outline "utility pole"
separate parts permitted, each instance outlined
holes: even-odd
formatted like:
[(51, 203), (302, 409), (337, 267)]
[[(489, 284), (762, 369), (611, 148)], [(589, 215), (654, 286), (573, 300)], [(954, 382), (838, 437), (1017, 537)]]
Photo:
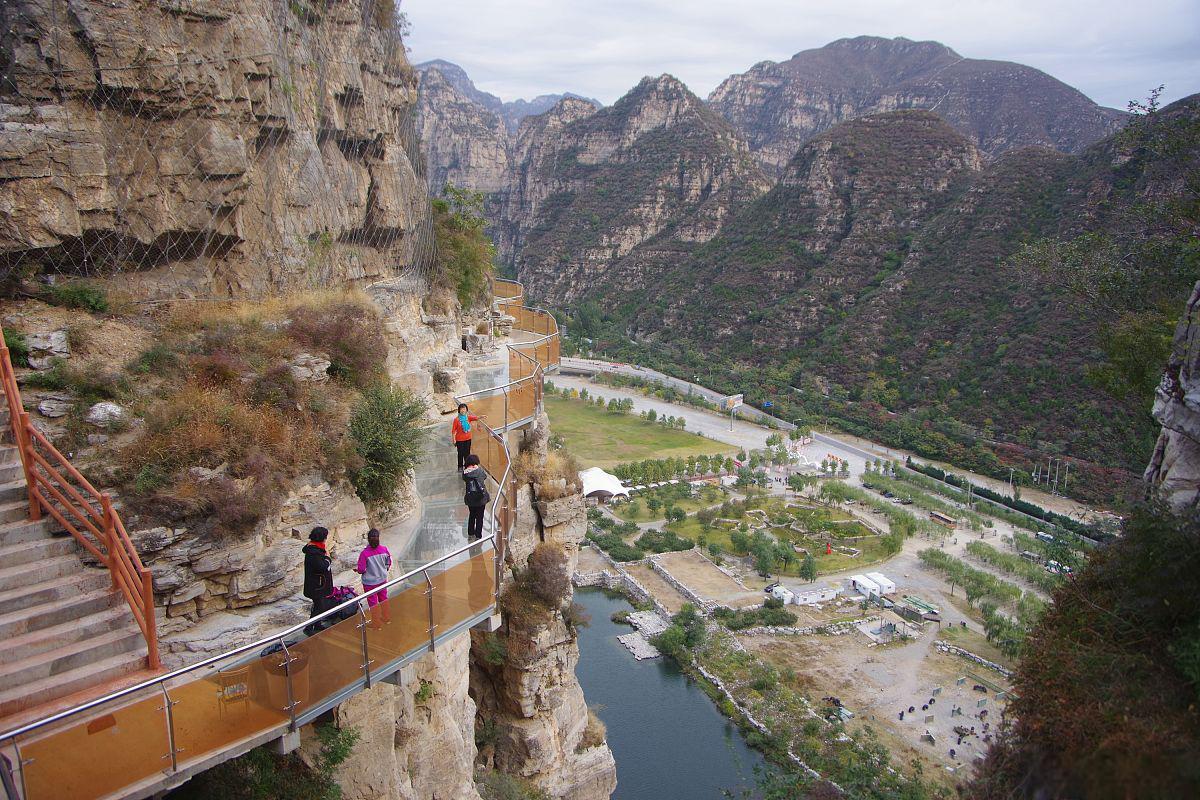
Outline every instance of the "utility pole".
[(1061, 458), (1056, 459), (1054, 474), (1054, 493), (1058, 495), (1058, 488), (1059, 470), (1061, 466), (1062, 462)]
[(1063, 481), (1063, 491), (1065, 494), (1067, 484), (1067, 480), (1069, 477), (1069, 470), (1070, 464), (1068, 461), (1065, 466), (1065, 471)]
[(1015, 487), (1013, 482), (1014, 476), (1014, 468), (1010, 468), (1010, 491), (1013, 491), (1015, 494)]

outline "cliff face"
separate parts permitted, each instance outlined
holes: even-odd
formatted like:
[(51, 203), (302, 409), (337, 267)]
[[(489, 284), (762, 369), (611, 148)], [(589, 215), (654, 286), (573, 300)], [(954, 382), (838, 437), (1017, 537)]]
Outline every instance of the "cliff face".
[(421, 138), (429, 164), (429, 190), (439, 194), (447, 184), (490, 194), (504, 190), (509, 168), (509, 134), (501, 117), (466, 94), (444, 76), (441, 70), (431, 68), (421, 72), (419, 112), (421, 128)]
[(976, 144), (988, 158), (1027, 145), (1041, 145), (1074, 153), (1118, 129), (1127, 115), (1095, 104), (1079, 92), (1037, 69), (1009, 62), (969, 59), (938, 43), (863, 36), (839, 40), (821, 48), (799, 52), (785, 63), (762, 62), (744, 73), (728, 77), (709, 97), (707, 102), (745, 136), (755, 156), (768, 171), (780, 172), (803, 142), (841, 122), (858, 117), (906, 108), (933, 110)]
[(577, 116), (582, 109), (564, 102), (523, 129), (519, 153), (513, 160), (518, 179), (502, 223), (522, 281), (533, 296), (562, 304), (574, 302), (597, 283), (620, 281), (641, 283), (648, 279), (651, 263), (664, 251), (690, 248), (711, 238), (733, 211), (768, 189), (767, 180), (751, 161), (738, 135), (675, 78), (666, 75), (645, 80), (612, 106), (586, 116)]
[(374, 3), (338, 0), (318, 5), (269, 0), (193, 0), (189, 2), (32, 0), (5, 4), (0, 13), (1, 124), (5, 133), (0, 150), (0, 262), (5, 270), (55, 270), (101, 274), (121, 270), (135, 295), (237, 295), (391, 277), (414, 262), (414, 235), (426, 209), (423, 188), (413, 169), (416, 78), (387, 20), (375, 20)]
[[(494, 634), (472, 633), (471, 692), (478, 706), (482, 731), (479, 759), (482, 764), (529, 780), (552, 797), (573, 800), (597, 800), (609, 797), (617, 784), (614, 757), (601, 736), (589, 733), (589, 711), (575, 672), (579, 652), (574, 622), (561, 610), (543, 609), (517, 595), (510, 595), (513, 613), (505, 613), (502, 628)], [(503, 589), (512, 593), (536, 546), (545, 543), (561, 550), (567, 555), (556, 578), (568, 589), (562, 609), (571, 605), (571, 579), (587, 526), (585, 505), (579, 493), (552, 500), (539, 499), (540, 485), (524, 485), (517, 498), (518, 522), (511, 536)], [(542, 414), (535, 429), (524, 434), (522, 447), (545, 457), (549, 432), (548, 419)]]
[(1196, 284), (1175, 335), (1173, 352), (1156, 395), (1152, 416), (1163, 426), (1145, 476), (1148, 484), (1159, 491), (1164, 499), (1179, 513), (1193, 512), (1200, 503), (1200, 283)]

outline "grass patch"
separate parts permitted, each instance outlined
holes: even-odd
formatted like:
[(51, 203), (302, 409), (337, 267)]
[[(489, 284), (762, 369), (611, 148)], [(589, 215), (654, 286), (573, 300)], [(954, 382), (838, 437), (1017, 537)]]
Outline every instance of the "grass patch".
[(706, 486), (693, 496), (690, 485), (682, 483), (671, 486), (642, 492), (629, 502), (609, 507), (611, 512), (623, 521), (632, 522), (650, 522), (665, 519), (665, 510), (670, 507), (677, 508), (688, 514), (719, 504), (728, 498), (722, 489), (711, 486)]
[(736, 453), (736, 448), (684, 431), (670, 429), (638, 417), (614, 414), (580, 402), (546, 396), (545, 406), (556, 434), (562, 438), (565, 448), (587, 466), (611, 467), (621, 463), (661, 457)]
[(10, 358), (13, 365), (19, 367), (29, 367), (28, 361), (29, 349), (27, 341), (24, 334), (16, 331), (5, 328), (3, 332), (5, 346), (9, 349)]
[(40, 298), (51, 305), (79, 309), (94, 313), (106, 313), (110, 307), (108, 299), (104, 292), (96, 288), (80, 283), (69, 283), (49, 286), (40, 294)]

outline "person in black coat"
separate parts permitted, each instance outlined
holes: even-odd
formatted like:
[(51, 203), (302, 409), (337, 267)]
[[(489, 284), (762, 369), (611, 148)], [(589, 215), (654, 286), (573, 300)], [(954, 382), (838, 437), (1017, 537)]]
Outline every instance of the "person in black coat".
[(466, 486), (464, 497), (464, 502), (468, 510), (467, 541), (479, 541), (482, 537), (483, 524), (486, 504), (491, 500), (485, 484), (487, 476), (486, 470), (481, 466), (479, 456), (472, 453), (465, 458), (465, 467), (461, 476)]
[(311, 618), (327, 609), (326, 601), (334, 587), (331, 569), (331, 557), (327, 554), (326, 543), (329, 532), (325, 527), (318, 526), (313, 528), (309, 535), (309, 543), (302, 548), (304, 555), (304, 574), (303, 595), (312, 601)]

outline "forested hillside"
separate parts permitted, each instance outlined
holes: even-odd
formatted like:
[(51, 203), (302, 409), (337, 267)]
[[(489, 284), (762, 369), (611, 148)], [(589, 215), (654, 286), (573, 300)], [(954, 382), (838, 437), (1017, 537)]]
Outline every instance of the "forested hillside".
[[(791, 160), (779, 185), (728, 222), (718, 235), (689, 257), (662, 260), (662, 272), (645, 284), (603, 284), (591, 289), (608, 318), (583, 308), (582, 319), (612, 349), (627, 334), (640, 343), (621, 351), (681, 374), (701, 374), (718, 386), (757, 401), (771, 400), (782, 412), (832, 417), (843, 427), (1007, 478), (1009, 465), (1024, 471), (1051, 455), (1072, 459), (1074, 490), (1091, 499), (1114, 500), (1144, 467), (1154, 435), (1145, 387), (1122, 392), (1105, 372), (1124, 347), (1150, 347), (1170, 333), (1169, 319), (1129, 317), (1133, 331), (1120, 327), (1122, 309), (1161, 302), (1165, 293), (1180, 306), (1196, 265), (1182, 262), (1129, 293), (1113, 310), (1074, 291), (1054, 274), (1056, 257), (1030, 258), (1022, 245), (1067, 242), (1085, 234), (1152, 262), (1153, 251), (1125, 240), (1145, 228), (1146, 204), (1181, 195), (1183, 177), (1196, 168), (1197, 146), (1157, 149), (1118, 134), (1074, 157), (1035, 147), (1010, 153), (985, 166), (975, 145), (930, 113), (909, 110), (844, 123), (811, 141)], [(1198, 102), (1193, 96), (1155, 114), (1157, 126), (1194, 125)], [(1156, 326), (1144, 337), (1136, 327)], [(1166, 351), (1148, 353), (1160, 363)]]

